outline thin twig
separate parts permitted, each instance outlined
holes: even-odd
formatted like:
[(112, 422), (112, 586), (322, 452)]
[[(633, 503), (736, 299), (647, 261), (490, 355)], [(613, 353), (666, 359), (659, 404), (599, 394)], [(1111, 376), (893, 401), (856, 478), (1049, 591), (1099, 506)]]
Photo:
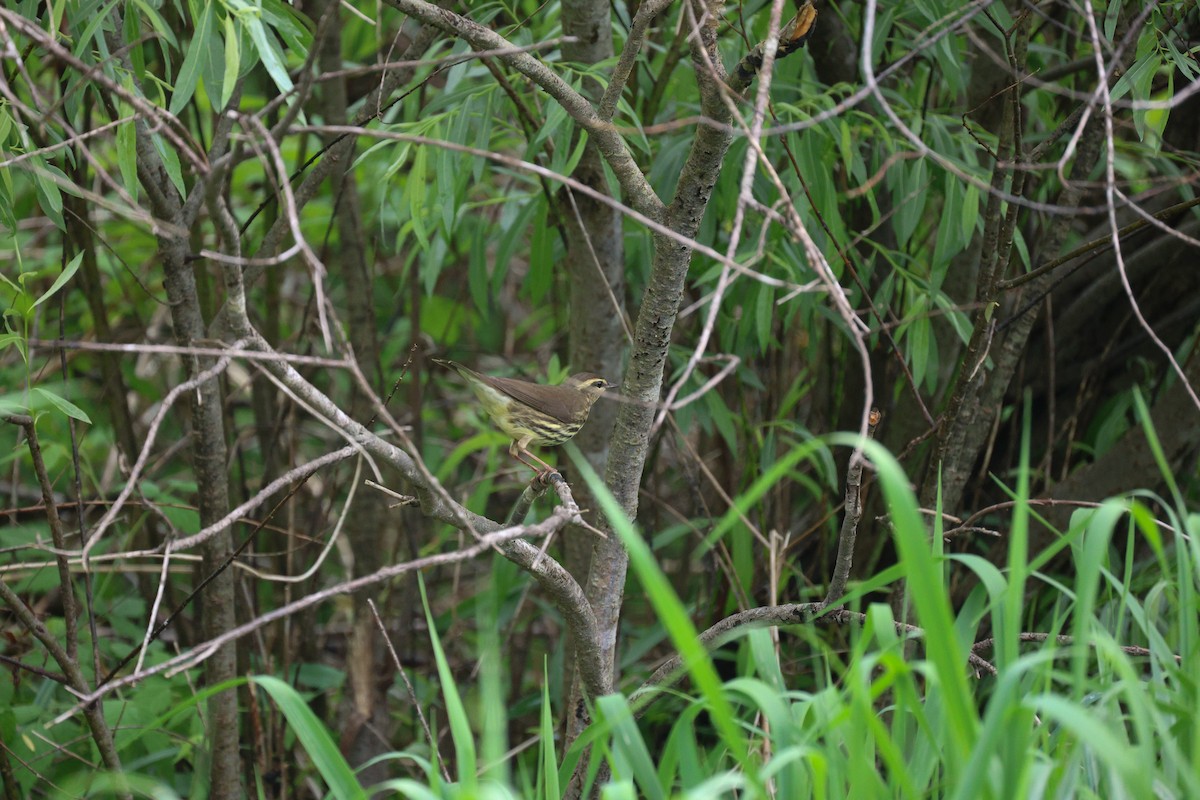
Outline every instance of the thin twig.
[[(833, 605), (844, 595), (852, 565), (858, 524), (862, 513), (861, 487), (863, 467), (866, 459), (857, 449), (851, 456), (847, 469), (844, 507), (845, 511), (838, 541), (838, 548), (834, 571), (825, 600), (826, 605)], [(872, 409), (870, 417), (867, 438), (873, 439), (881, 417), (880, 411)]]
[(440, 753), (438, 746), (438, 741), (433, 735), (427, 722), (413, 686), (407, 675), (382, 619), (373, 600), (368, 598), (367, 603), (373, 615), (386, 647), (392, 659), (398, 673), (401, 677), (414, 708), (418, 719), (438, 763), (443, 777), (448, 785), (452, 782), (445, 760)]

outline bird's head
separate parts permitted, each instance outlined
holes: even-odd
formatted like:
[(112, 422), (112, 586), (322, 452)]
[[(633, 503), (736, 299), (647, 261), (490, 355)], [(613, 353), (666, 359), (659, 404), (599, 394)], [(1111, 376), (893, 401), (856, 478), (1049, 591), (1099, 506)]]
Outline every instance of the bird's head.
[(565, 383), (581, 392), (587, 400), (589, 406), (595, 402), (607, 389), (615, 387), (612, 383), (601, 377), (591, 373), (578, 373), (569, 377)]

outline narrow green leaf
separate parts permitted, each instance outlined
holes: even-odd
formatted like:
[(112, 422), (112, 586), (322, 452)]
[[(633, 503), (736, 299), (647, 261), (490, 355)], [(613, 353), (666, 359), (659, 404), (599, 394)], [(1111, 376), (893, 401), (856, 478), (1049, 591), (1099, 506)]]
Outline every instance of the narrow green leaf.
[(283, 714), (334, 797), (340, 800), (366, 800), (367, 795), (327, 730), (302, 697), (287, 683), (272, 676), (256, 676), (251, 679), (254, 684), (260, 686), (267, 692)]
[(732, 452), (737, 452), (738, 448), (737, 431), (737, 425), (733, 414), (718, 391), (709, 391), (702, 397), (710, 419)]
[(780, 459), (774, 463), (753, 482), (751, 486), (736, 498), (732, 507), (728, 510), (705, 540), (703, 546), (706, 550), (736, 525), (755, 507), (760, 499), (777, 483), (790, 473), (793, 467), (805, 459), (813, 457), (825, 447), (824, 443), (817, 439), (811, 439), (792, 448)]
[(279, 0), (257, 0), (259, 10), (263, 19), (283, 41), (289, 53), (303, 60), (307, 55), (313, 37), (308, 27), (312, 24), (297, 10)]
[(428, 226), (425, 218), (427, 199), (427, 174), (428, 152), (426, 147), (415, 147), (411, 168), (405, 182), (405, 194), (407, 198), (414, 234), (423, 249), (428, 249), (430, 243)]
[(962, 238), (968, 242), (974, 234), (979, 220), (979, 209), (980, 191), (974, 184), (966, 186), (962, 200), (960, 224), (962, 228)]
[(550, 680), (548, 664), (544, 658), (543, 671), (544, 675), (542, 697), (542, 706), (539, 723), (539, 766), (538, 773), (539, 779), (544, 781), (540, 795), (547, 800), (560, 800), (562, 796), (557, 770), (557, 759), (554, 745), (556, 729), (549, 692)]
[(84, 252), (80, 252), (71, 260), (59, 275), (48, 290), (37, 299), (33, 304), (34, 308), (51, 297), (61, 289), (74, 275), (80, 266)]
[(1153, 771), (1148, 769), (1136, 748), (1131, 747), (1127, 737), (1120, 735), (1122, 728), (1107, 724), (1078, 703), (1060, 695), (1040, 694), (1025, 698), (1024, 704), (1049, 720), (1053, 721), (1069, 730), (1097, 754), (1102, 754), (1107, 768), (1116, 772), (1122, 779), (1127, 789), (1133, 793), (1127, 796), (1151, 798), (1155, 796), (1151, 786)]
[(924, 302), (919, 302), (913, 312), (922, 315), (912, 321), (907, 331), (906, 340), (914, 381), (919, 386), (924, 384), (930, 364), (928, 359), (929, 351), (929, 342), (932, 333), (929, 319), (924, 314)]
[(531, 233), (529, 270), (523, 285), (531, 303), (538, 304), (545, 299), (553, 283), (554, 266), (553, 259), (555, 237), (548, 223), (548, 205), (544, 197), (539, 197), (537, 201), (538, 208), (532, 224)]
[(19, 334), (15, 333), (0, 333), (0, 352), (2, 352), (10, 346), (14, 346), (20, 355), (24, 364), (28, 366), (28, 351), (25, 338)]
[(927, 165), (925, 159), (919, 159), (907, 165), (901, 164), (895, 167), (897, 177), (892, 194), (896, 209), (893, 222), (898, 248), (903, 248), (914, 233), (922, 217), (928, 195)]
[(126, 0), (124, 5), (123, 14), (125, 41), (130, 44), (127, 53), (133, 69), (133, 76), (138, 83), (144, 83), (146, 78), (145, 61), (145, 55), (143, 49), (140, 20), (135, 0)]
[(1154, 426), (1150, 411), (1140, 388), (1135, 385), (1133, 389), (1133, 400), (1137, 419), (1143, 428), (1143, 433), (1160, 474), (1172, 496), (1173, 500), (1180, 509), (1186, 508), (1184, 496), (1172, 471), (1160, 439)]
[(947, 779), (953, 781), (959, 773), (976, 737), (978, 726), (974, 700), (966, 682), (966, 654), (954, 631), (954, 620), (939, 563), (930, 544), (930, 538), (907, 478), (896, 459), (880, 443), (845, 434), (835, 434), (829, 439), (845, 446), (861, 446), (875, 466), (893, 522), (896, 542), (908, 579), (909, 592), (920, 623), (927, 635), (939, 637), (938, 646), (929, 648), (929, 661), (935, 668), (949, 728), (945, 733), (945, 741), (951, 745), (952, 752), (946, 752)]
[(503, 222), (504, 230), (495, 249), (495, 256), (489, 271), (490, 291), (498, 296), (501, 291), (511, 263), (517, 254), (525, 250), (529, 230), (533, 219), (538, 210), (539, 204), (522, 197), (514, 197), (509, 208), (515, 208), (516, 213), (511, 215), (507, 208)]
[(945, 176), (941, 220), (937, 227), (937, 232), (931, 266), (931, 285), (936, 289), (940, 288), (951, 259), (961, 251), (969, 240), (963, 233), (961, 226), (955, 223), (963, 215), (964, 187), (957, 177), (948, 171)]
[(760, 283), (757, 289), (754, 322), (758, 346), (761, 352), (767, 352), (771, 341), (771, 333), (774, 316), (775, 289), (766, 283)]
[(63, 204), (61, 193), (58, 184), (47, 175), (52, 172), (41, 157), (37, 156), (31, 160), (34, 165), (32, 172), (34, 178), (39, 205), (48, 218), (61, 230), (66, 230), (62, 214)]
[[(470, 794), (476, 790), (477, 760), (473, 733), (451, 669), (445, 656), (429, 604), (423, 575), (418, 572), (418, 583), (427, 622), (430, 641), (434, 654), (455, 749), (458, 778), (464, 790)], [(435, 749), (437, 743), (430, 743)]]
[(1134, 100), (1143, 100), (1147, 98), (1154, 77), (1162, 63), (1161, 57), (1157, 52), (1149, 56), (1138, 60), (1121, 76), (1113, 87), (1111, 94), (1113, 100), (1121, 99), (1125, 94), (1131, 94)]
[(169, 107), (170, 114), (176, 115), (180, 113), (194, 94), (199, 78), (203, 54), (209, 51), (213, 45), (214, 9), (217, 3), (204, 3), (203, 10), (179, 73)]
[(491, 261), (487, 246), (487, 241), (483, 235), (477, 233), (471, 240), (471, 245), (467, 277), (469, 294), (476, 309), (485, 314), (491, 306), (489, 274)]
[[(644, 588), (661, 623), (669, 633), (695, 686), (703, 696), (715, 727), (737, 764), (748, 766), (749, 750), (748, 744), (735, 718), (734, 710), (724, 692), (713, 662), (701, 643), (685, 607), (671, 587), (643, 536), (637, 532), (605, 485), (576, 447), (569, 442), (566, 447), (572, 461), (587, 483), (613, 529), (629, 551), (630, 566)], [(745, 777), (757, 786), (758, 782), (757, 772), (748, 768)]]
[(281, 93), (287, 94), (293, 90), (294, 85), (289, 76), (278, 43), (273, 36), (265, 27), (261, 19), (251, 14), (244, 14), (239, 17), (248, 31), (257, 53), (268, 73)]
[(665, 796), (659, 783), (652, 758), (625, 697), (621, 695), (610, 695), (596, 699), (597, 714), (604, 723), (611, 726), (613, 758), (621, 768), (614, 770), (614, 778), (631, 777), (640, 789), (638, 796), (652, 800), (662, 800)]
[(186, 196), (186, 186), (184, 182), (180, 163), (178, 155), (160, 134), (153, 134), (153, 141), (156, 148), (159, 153), (168, 176), (181, 198)]
[[(583, 154), (587, 141), (587, 135), (585, 131), (580, 131), (576, 137), (574, 146), (570, 148), (560, 147), (556, 149), (549, 168), (563, 176), (572, 174)], [(574, 126), (568, 126), (563, 136), (570, 136)]]
[(482, 780), (500, 785), (509, 783), (509, 759), (504, 755), (508, 750), (508, 721), (505, 685), (505, 658), (508, 653), (502, 645), (500, 632), (504, 626), (500, 615), (506, 599), (503, 586), (506, 571), (516, 572), (514, 565), (504, 559), (495, 559), (493, 563), (493, 574), (480, 593), (476, 607), (479, 668), (476, 710), (479, 716), (480, 738), (479, 748), (482, 764)]
[(440, 213), (442, 230), (446, 238), (453, 239), (457, 221), (456, 216), (458, 201), (456, 190), (459, 172), (456, 162), (459, 156), (444, 148), (438, 148), (436, 152), (436, 166), (434, 172), (434, 178)]
[(1121, 0), (1108, 0), (1108, 6), (1105, 15), (1103, 26), (1105, 39), (1109, 42), (1112, 42), (1115, 34), (1115, 30), (1120, 16), (1121, 9), (1124, 4)]
[(91, 424), (90, 418), (84, 411), (74, 404), (57, 394), (47, 389), (40, 387), (35, 387), (32, 391), (43, 397), (52, 405), (64, 414), (87, 424)]
[(87, 23), (77, 35), (74, 42), (72, 51), (77, 57), (93, 49), (91, 43), (97, 32), (111, 19), (110, 15), (114, 6), (122, 0), (109, 0), (93, 14), (87, 15)]
[(144, 0), (132, 0), (149, 21), (155, 33), (177, 51), (179, 46), (173, 30), (154, 6)]
[(548, 139), (554, 138), (558, 149), (565, 149), (564, 145), (570, 140), (559, 136), (560, 133), (566, 135), (572, 127), (565, 109), (558, 102), (549, 105), (545, 118), (527, 149), (527, 154), (531, 156), (541, 151), (543, 143)]
[(235, 22), (235, 17), (231, 14), (226, 17), (224, 21), (225, 34), (224, 41), (224, 71), (220, 105), (222, 109), (227, 106), (232, 96), (239, 77), (240, 65), (240, 35)]
[[(140, 187), (136, 163), (137, 158), (136, 149), (136, 120), (131, 120), (118, 126), (116, 133), (116, 145), (118, 165), (126, 191), (136, 201), (139, 195)], [(128, 106), (121, 104), (122, 114), (130, 113)]]

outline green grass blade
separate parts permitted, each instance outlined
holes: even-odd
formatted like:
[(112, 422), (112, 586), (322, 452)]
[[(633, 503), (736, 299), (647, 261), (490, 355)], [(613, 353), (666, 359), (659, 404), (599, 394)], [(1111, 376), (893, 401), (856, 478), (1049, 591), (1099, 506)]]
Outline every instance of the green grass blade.
[(456, 756), (456, 770), (460, 782), (469, 794), (477, 789), (477, 761), (474, 737), (466, 712), (440, 641), (429, 603), (423, 578), (419, 573), (418, 582), (444, 699)]
[(250, 681), (265, 690), (282, 712), (327, 785), (332, 795), (339, 800), (366, 800), (367, 795), (350, 766), (344, 758), (327, 730), (298, 692), (287, 683), (273, 676), (255, 676)]

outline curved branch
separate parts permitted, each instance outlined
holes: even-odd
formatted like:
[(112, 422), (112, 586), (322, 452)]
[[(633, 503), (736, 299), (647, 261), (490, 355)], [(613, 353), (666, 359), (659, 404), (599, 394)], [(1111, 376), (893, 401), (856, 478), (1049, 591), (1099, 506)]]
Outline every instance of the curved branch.
[(639, 6), (634, 18), (622, 51), (599, 104), (598, 114), (603, 121), (611, 121), (622, 92), (627, 84), (635, 62), (644, 44), (646, 31), (650, 24), (673, 0), (648, 0)]
[[(156, 664), (140, 672), (110, 682), (89, 693), (85, 685), (78, 693), (80, 703), (56, 717), (52, 724), (57, 724), (70, 718), (80, 709), (99, 708), (96, 702), (117, 689), (140, 682), (148, 676), (163, 673), (173, 674), (200, 664), (225, 646), (276, 621), (322, 603), (335, 596), (350, 594), (410, 572), (478, 557), (493, 548), (513, 552), (516, 563), (533, 565), (539, 550), (517, 537), (547, 535), (571, 523), (571, 512), (561, 505), (544, 521), (535, 525), (495, 530), (461, 551), (437, 554), (381, 569), (371, 574), (317, 591), (259, 616), (241, 625), (231, 628), (188, 651)], [(560, 585), (573, 580), (553, 559), (542, 557), (533, 575), (543, 587)], [(580, 667), (589, 693), (596, 687), (592, 680), (597, 672), (588, 668), (585, 660)], [(17, 596), (0, 581), (0, 600), (9, 601)], [(588, 616), (584, 613), (573, 619), (580, 622), (580, 632), (595, 635), (586, 626)], [(51, 637), (45, 645), (53, 651), (62, 652), (56, 640)], [(41, 626), (29, 611), (29, 624)], [(583, 595), (576, 584), (575, 589), (581, 599)]]

